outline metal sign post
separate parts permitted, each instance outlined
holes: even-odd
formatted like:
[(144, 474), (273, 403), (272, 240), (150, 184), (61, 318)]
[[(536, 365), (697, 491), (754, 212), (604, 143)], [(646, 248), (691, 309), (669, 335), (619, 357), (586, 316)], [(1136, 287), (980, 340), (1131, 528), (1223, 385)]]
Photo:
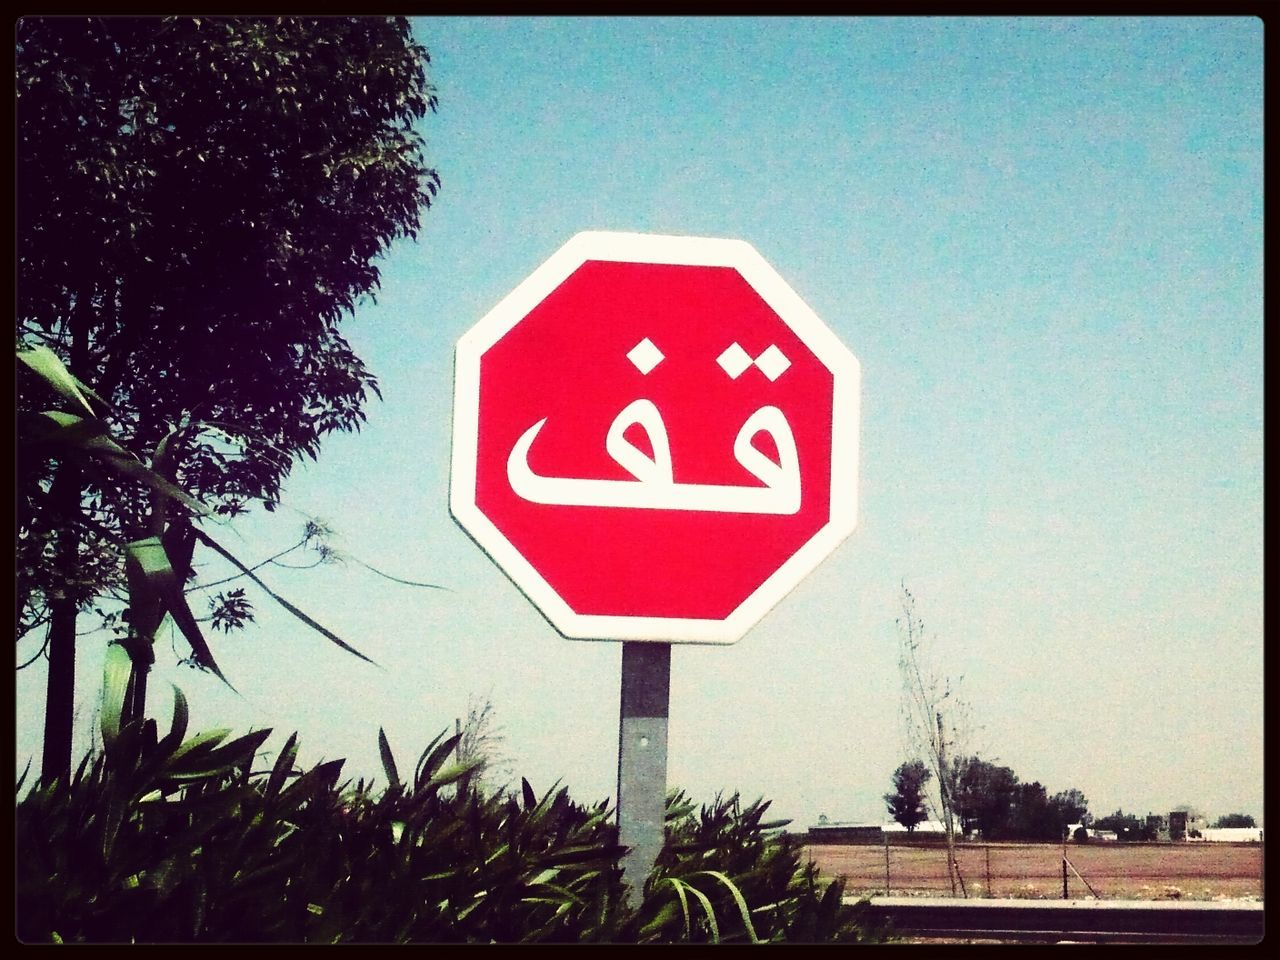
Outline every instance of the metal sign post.
[(636, 910), (643, 901), (645, 881), (651, 872), (663, 845), (664, 839), (670, 672), (670, 645), (665, 643), (623, 642), (622, 654), (617, 798), (618, 808), (619, 842), (630, 849), (622, 861), (625, 881), (629, 884), (629, 904)]

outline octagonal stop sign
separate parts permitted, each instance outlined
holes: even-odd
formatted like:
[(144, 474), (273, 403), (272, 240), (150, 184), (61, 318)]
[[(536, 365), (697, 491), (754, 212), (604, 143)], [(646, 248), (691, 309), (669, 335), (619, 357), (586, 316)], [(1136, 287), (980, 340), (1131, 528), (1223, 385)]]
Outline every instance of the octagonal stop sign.
[(853, 531), (856, 521), (860, 370), (857, 360), (750, 245), (736, 240), (589, 232), (576, 235), (461, 338), (457, 347), (451, 497), (453, 516), (561, 632), (571, 638), (733, 643)]

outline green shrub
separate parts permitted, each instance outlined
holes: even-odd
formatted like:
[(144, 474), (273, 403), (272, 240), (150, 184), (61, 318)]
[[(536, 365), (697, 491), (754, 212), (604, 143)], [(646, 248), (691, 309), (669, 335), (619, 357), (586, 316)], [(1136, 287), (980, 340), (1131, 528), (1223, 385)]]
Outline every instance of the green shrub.
[(291, 736), (270, 769), (252, 770), (253, 761), (269, 730), (230, 740), (225, 729), (184, 739), (184, 706), (169, 735), (159, 739), (154, 720), (124, 728), (103, 754), (85, 758), (69, 782), (36, 785), (17, 804), (17, 933), (24, 942), (503, 942), (849, 941), (865, 937), (857, 908), (841, 903), (842, 884), (821, 885), (811, 864), (800, 866), (800, 842), (780, 833), (781, 822), (762, 822), (767, 802), (742, 807), (736, 796), (695, 810), (680, 792), (668, 797), (668, 839), (637, 912), (626, 907), (615, 824), (607, 803), (582, 807), (556, 786), (539, 797), (525, 780), (515, 795), (461, 787), (475, 763), (453, 764), (457, 737), (437, 737), (422, 754), (411, 777), (402, 781), (385, 738), (380, 740), (390, 785), (376, 794), (364, 781), (339, 783), (342, 761), (325, 762), (305, 772), (296, 768), (297, 741)]

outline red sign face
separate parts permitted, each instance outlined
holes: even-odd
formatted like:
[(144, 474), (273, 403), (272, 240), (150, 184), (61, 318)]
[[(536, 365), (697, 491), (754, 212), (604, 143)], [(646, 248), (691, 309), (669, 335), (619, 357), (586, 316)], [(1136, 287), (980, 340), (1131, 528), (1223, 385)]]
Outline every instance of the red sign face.
[(739, 242), (617, 234), (579, 234), (459, 343), (452, 500), (455, 516), (565, 635), (582, 638), (708, 642), (733, 642), (852, 530), (856, 518), (857, 362), (750, 247)]

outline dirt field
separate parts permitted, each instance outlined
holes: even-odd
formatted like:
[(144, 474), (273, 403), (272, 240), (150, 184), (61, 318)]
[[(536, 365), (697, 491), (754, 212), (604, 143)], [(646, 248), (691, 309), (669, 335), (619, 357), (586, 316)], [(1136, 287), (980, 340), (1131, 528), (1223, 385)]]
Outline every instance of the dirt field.
[[(1164, 844), (1068, 843), (1064, 852), (1075, 872), (1068, 868), (1068, 894), (1069, 898), (1214, 900), (1263, 898), (1263, 846), (1259, 844), (1195, 843)], [(982, 844), (966, 843), (957, 847), (959, 865), (969, 896), (1013, 898), (1062, 898), (1062, 844)], [(824, 876), (845, 876), (849, 896), (886, 892), (886, 847), (874, 845), (811, 845), (805, 848)], [(894, 895), (950, 896), (944, 846), (888, 846), (888, 891)]]

